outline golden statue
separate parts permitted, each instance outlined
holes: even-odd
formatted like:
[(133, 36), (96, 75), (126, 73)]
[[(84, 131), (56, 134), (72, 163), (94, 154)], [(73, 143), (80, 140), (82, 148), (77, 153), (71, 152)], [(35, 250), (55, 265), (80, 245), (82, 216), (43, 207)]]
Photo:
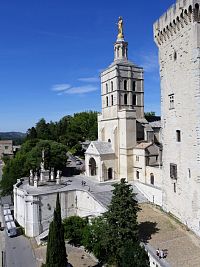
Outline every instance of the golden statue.
[(122, 17), (119, 17), (118, 22), (118, 34), (117, 39), (123, 39), (124, 38), (123, 31), (123, 21)]

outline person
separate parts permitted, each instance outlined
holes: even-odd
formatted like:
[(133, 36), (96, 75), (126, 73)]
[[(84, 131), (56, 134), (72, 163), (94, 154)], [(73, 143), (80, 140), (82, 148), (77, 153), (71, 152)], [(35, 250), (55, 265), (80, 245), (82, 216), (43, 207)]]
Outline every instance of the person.
[(164, 253), (163, 250), (160, 250), (160, 251), (159, 255), (160, 259), (164, 257)]
[(156, 250), (156, 255), (159, 256), (160, 252), (158, 247)]

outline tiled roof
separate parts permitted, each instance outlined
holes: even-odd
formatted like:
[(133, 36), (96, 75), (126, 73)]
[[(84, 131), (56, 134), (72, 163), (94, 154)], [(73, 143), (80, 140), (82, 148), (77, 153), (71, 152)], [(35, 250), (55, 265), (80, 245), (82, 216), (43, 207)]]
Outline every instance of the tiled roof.
[(161, 128), (161, 121), (154, 121), (149, 123), (152, 128)]
[(92, 143), (95, 147), (99, 153), (100, 154), (113, 154), (114, 152), (112, 148), (112, 146), (110, 142), (97, 141), (93, 141)]

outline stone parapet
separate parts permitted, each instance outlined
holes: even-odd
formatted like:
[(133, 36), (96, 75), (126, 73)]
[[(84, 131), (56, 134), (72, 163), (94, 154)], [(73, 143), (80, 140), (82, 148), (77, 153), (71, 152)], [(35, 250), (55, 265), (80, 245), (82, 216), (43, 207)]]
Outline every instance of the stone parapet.
[(196, 22), (200, 22), (200, 0), (178, 0), (175, 4), (170, 7), (167, 12), (162, 15), (154, 24), (154, 39), (157, 45), (159, 46), (161, 45), (183, 30), (186, 26), (192, 23)]

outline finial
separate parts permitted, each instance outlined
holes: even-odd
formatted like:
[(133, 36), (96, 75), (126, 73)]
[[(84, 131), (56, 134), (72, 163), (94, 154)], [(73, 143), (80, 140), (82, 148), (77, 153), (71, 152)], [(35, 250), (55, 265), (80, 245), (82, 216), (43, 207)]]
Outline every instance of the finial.
[(117, 23), (118, 27), (118, 34), (117, 39), (119, 40), (124, 39), (123, 30), (123, 20), (121, 16), (120, 16), (118, 20), (118, 25)]

